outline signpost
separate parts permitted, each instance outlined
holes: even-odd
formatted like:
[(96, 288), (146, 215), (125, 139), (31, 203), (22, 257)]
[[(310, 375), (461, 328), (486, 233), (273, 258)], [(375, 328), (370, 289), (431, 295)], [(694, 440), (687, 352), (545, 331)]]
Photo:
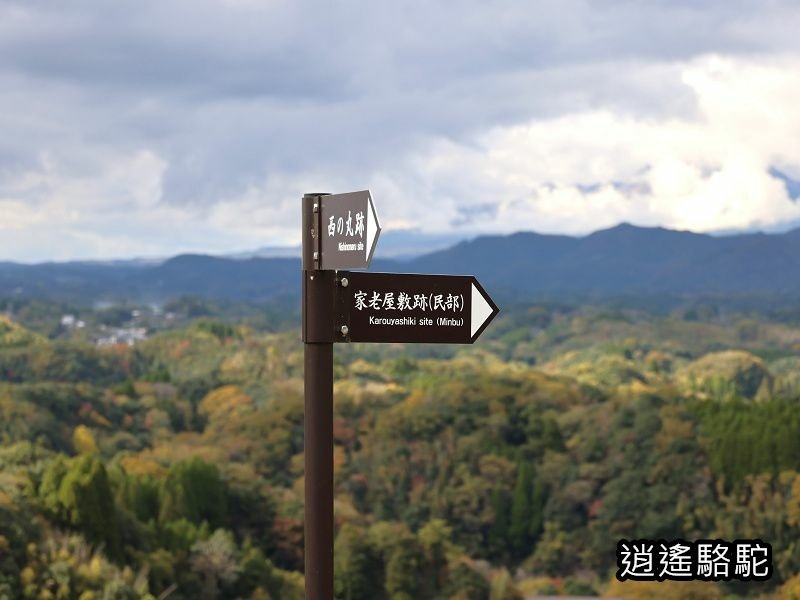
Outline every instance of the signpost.
[(302, 201), (302, 259), (303, 279), (302, 304), (304, 349), (305, 531), (305, 600), (333, 600), (333, 342), (473, 343), (500, 310), (473, 276), (460, 276), (351, 272), (338, 269), (364, 269), (370, 264), (380, 232), (380, 226), (369, 190), (344, 194), (306, 194)]

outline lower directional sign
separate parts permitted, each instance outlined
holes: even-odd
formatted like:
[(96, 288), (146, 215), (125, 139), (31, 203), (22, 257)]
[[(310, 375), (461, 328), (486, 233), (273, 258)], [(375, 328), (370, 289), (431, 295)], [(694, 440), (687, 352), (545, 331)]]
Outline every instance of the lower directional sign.
[(342, 341), (366, 342), (448, 343), (467, 344), (473, 343), (500, 310), (473, 276), (453, 276), (339, 271), (336, 308)]

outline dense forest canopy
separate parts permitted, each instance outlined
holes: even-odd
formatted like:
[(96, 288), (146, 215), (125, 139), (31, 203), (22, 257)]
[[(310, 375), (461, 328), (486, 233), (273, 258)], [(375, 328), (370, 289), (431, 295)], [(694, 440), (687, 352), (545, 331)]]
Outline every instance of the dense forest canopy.
[[(800, 325), (791, 313), (732, 312), (707, 303), (667, 313), (630, 308), (520, 304), (503, 312), (482, 341), (474, 346), (337, 345), (335, 371), (336, 596), (340, 599), (453, 599), (512, 600), (535, 594), (607, 595), (628, 598), (797, 597), (800, 579)], [(185, 298), (170, 304), (171, 320), (147, 314), (150, 336), (141, 342), (98, 345), (94, 335), (104, 328), (125, 326), (134, 307), (79, 308), (42, 302), (6, 301), (0, 331), (0, 598), (99, 600), (137, 598), (302, 599), (303, 431), (302, 351), (295, 314), (255, 305), (226, 306)], [(773, 545), (776, 576), (765, 584), (620, 584), (614, 580), (616, 541), (621, 538), (761, 538)], [(67, 310), (85, 323), (80, 329), (61, 319)]]

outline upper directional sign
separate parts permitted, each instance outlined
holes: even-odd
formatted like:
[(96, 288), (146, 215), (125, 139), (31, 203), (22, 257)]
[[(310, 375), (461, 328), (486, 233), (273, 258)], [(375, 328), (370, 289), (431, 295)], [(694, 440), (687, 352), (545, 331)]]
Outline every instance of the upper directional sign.
[(320, 199), (321, 222), (320, 241), (320, 270), (340, 269), (352, 269), (367, 268), (371, 261), (381, 230), (370, 192), (364, 191), (323, 196)]
[(474, 277), (360, 272), (339, 272), (339, 279), (341, 283), (337, 296), (337, 313), (340, 341), (367, 342), (452, 343), (465, 344), (473, 343), (500, 310)]

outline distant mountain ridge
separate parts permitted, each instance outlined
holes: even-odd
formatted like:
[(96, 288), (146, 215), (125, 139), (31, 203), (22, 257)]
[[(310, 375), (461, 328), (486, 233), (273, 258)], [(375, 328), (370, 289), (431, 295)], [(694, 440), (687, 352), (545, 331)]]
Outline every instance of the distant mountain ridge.
[[(521, 232), (509, 235), (483, 236), (407, 260), (375, 259), (371, 270), (386, 271), (476, 275), (489, 291), (520, 297), (569, 297), (574, 294), (605, 296), (632, 294), (732, 294), (753, 293), (800, 294), (800, 228), (781, 234), (752, 233), (717, 237), (711, 235), (623, 224), (582, 237)], [(0, 262), (0, 296), (38, 297), (69, 301), (123, 300), (156, 301), (182, 295), (257, 301), (299, 293), (300, 260), (286, 257), (237, 259), (202, 255), (179, 255), (159, 264), (137, 263), (51, 263), (32, 265)]]
[[(469, 237), (467, 234), (441, 234), (427, 233), (412, 229), (395, 231), (382, 231), (376, 253), (376, 258), (387, 258), (395, 260), (409, 260), (428, 253), (444, 249)], [(244, 259), (249, 258), (299, 258), (301, 254), (301, 246), (264, 246), (254, 250), (234, 253), (225, 255), (226, 258)]]
[(800, 229), (781, 234), (742, 234), (722, 237), (660, 228), (647, 228), (622, 224), (578, 238), (522, 232), (506, 236), (482, 237), (414, 260), (409, 265), (436, 271), (467, 266), (488, 285), (533, 292), (565, 293), (574, 291), (604, 293), (685, 293), (800, 292)]

